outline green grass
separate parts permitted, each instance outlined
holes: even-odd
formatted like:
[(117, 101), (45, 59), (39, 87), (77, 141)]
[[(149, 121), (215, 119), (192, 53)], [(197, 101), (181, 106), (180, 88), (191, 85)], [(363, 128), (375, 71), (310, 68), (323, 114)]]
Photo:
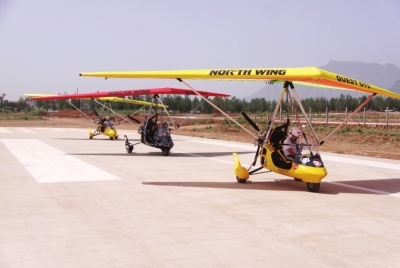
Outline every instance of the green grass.
[(27, 112), (27, 111), (16, 113), (0, 113), (0, 120), (41, 120), (44, 118), (41, 116), (47, 114), (47, 112), (40, 111), (34, 110), (35, 111)]

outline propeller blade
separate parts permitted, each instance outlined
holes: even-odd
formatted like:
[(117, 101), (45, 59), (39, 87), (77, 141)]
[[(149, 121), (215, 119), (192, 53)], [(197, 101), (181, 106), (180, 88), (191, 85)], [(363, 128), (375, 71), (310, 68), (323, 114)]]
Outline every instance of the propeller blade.
[(134, 118), (129, 115), (127, 115), (128, 118), (135, 122), (139, 124), (140, 124), (142, 123), (138, 120)]
[(259, 132), (260, 132), (260, 130), (256, 124), (249, 118), (245, 112), (240, 113), (243, 115), (243, 116), (253, 128)]

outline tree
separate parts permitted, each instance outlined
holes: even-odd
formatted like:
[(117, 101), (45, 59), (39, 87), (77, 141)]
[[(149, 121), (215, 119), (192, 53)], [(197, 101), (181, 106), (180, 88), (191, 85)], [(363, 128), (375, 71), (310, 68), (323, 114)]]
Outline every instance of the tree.
[(43, 106), (42, 106), (44, 110), (46, 110), (47, 111), (50, 107), (50, 102), (48, 100), (44, 100), (46, 101), (43, 101)]
[(26, 104), (24, 99), (21, 95), (21, 98), (20, 96), (17, 102), (17, 106), (19, 110), (21, 110), (25, 108), (26, 106)]

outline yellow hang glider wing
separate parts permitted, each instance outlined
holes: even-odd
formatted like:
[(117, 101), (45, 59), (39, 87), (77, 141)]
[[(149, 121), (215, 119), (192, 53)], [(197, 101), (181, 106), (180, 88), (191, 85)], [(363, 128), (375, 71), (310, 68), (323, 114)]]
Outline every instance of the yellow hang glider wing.
[(35, 98), (46, 97), (57, 96), (59, 95), (49, 94), (23, 94), (24, 97), (31, 98)]
[(302, 68), (272, 68), (238, 69), (219, 69), (197, 70), (178, 70), (156, 71), (137, 71), (115, 72), (98, 72), (80, 73), (79, 76), (84, 76), (110, 78), (149, 78), (172, 79), (189, 79), (224, 80), (265, 81), (274, 80), (283, 81), (300, 82), (311, 85), (319, 85), (330, 88), (352, 90), (372, 94), (379, 94), (383, 96), (395, 98), (400, 98), (400, 94), (351, 78), (314, 67), (306, 67)]
[[(128, 99), (116, 97), (98, 97), (93, 99), (104, 101), (108, 101), (121, 102), (133, 104), (138, 105), (149, 106), (152, 104), (149, 102)], [(30, 98), (34, 98), (34, 100), (40, 100), (41, 97), (57, 97), (61, 95), (41, 94), (22, 94), (26, 97)], [(168, 106), (160, 104), (153, 104), (153, 106), (164, 108), (168, 108)], [(85, 100), (89, 100), (92, 98), (74, 98), (77, 99)], [(48, 100), (48, 99), (49, 98), (45, 99)]]
[[(140, 105), (146, 106), (150, 106), (152, 104), (149, 102), (141, 101), (129, 99), (116, 97), (99, 97), (98, 100), (107, 101), (107, 100), (110, 101), (121, 102)], [(163, 107), (167, 108), (170, 107), (165, 105), (159, 104), (153, 104), (153, 106), (155, 106), (165, 108)]]

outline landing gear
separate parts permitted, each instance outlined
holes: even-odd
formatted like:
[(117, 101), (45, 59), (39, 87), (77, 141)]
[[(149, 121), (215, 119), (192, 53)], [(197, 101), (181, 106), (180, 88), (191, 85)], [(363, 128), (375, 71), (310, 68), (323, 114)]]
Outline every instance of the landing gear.
[(307, 189), (311, 192), (318, 192), (320, 188), (320, 183), (306, 183), (307, 187)]
[(126, 152), (128, 153), (132, 153), (133, 149), (134, 149), (134, 145), (129, 143), (129, 141), (126, 135), (124, 135), (125, 144)]
[(126, 147), (126, 152), (128, 153), (132, 153), (133, 149), (133, 146), (132, 145), (128, 147)]
[(237, 181), (240, 183), (246, 183), (246, 180), (244, 179), (240, 179), (237, 175), (236, 177)]
[(168, 156), (169, 154), (170, 149), (169, 148), (167, 149), (162, 149), (162, 152), (164, 156)]

